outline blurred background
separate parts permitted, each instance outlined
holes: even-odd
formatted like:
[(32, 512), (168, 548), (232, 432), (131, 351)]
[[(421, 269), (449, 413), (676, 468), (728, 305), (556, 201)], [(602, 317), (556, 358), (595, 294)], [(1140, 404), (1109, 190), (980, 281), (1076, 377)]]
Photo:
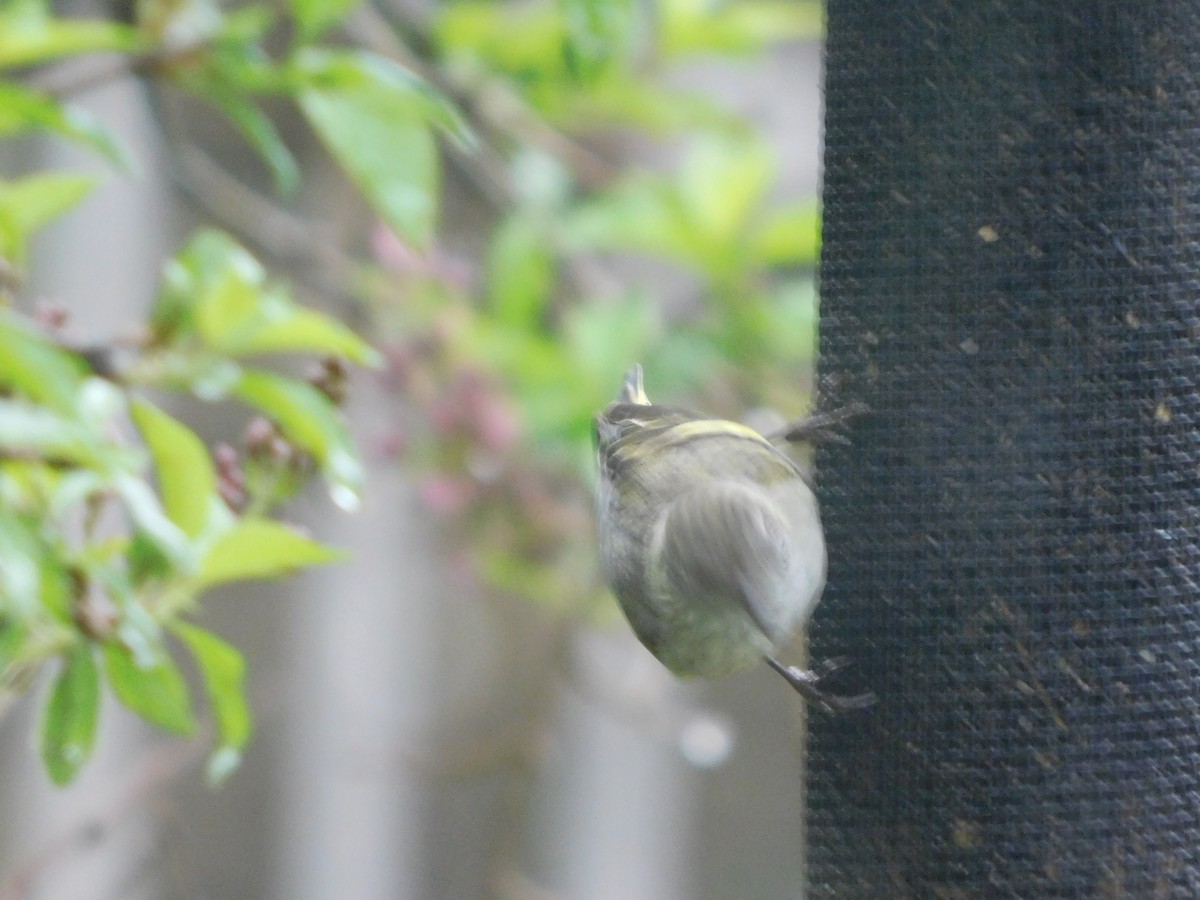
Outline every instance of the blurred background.
[[(305, 302), (335, 313), (383, 351), (384, 365), (350, 372), (346, 416), (368, 471), (361, 508), (343, 511), (317, 483), (286, 506), (285, 517), (349, 552), (347, 561), (279, 581), (222, 588), (205, 595), (198, 620), (243, 651), (256, 732), (238, 771), (218, 789), (204, 783), (205, 739), (168, 738), (105, 697), (96, 752), (70, 787), (52, 787), (33, 748), (48, 672), (0, 714), (0, 896), (7, 898), (765, 898), (802, 897), (802, 703), (766, 668), (709, 684), (678, 682), (636, 643), (598, 577), (592, 533), (590, 416), (614, 395), (628, 365), (643, 362), (650, 397), (737, 417), (762, 406), (792, 417), (811, 407), (816, 318), (817, 193), (820, 150), (820, 6), (796, 2), (660, 0), (639, 6), (619, 57), (596, 76), (566, 66), (557, 4), (471, 2), (354, 7), (331, 37), (409, 65), (454, 100), (479, 138), (471, 150), (442, 143), (437, 226), (425, 244), (399, 234), (283, 97), (263, 101), (303, 172), (303, 186), (282, 200), (272, 190), (273, 167), (197, 92), (132, 77), (125, 67), (81, 58), (33, 73), (118, 134), (138, 171), (128, 174), (57, 138), (34, 136), (0, 144), (0, 174), (7, 178), (49, 167), (100, 173), (101, 183), (81, 205), (38, 235), (17, 306), (61, 310), (65, 343), (116, 344), (139, 330), (167, 259), (200, 223), (229, 229)], [(170, 407), (209, 441), (240, 445), (248, 417), (244, 409), (183, 399)], [(101, 17), (107, 12), (81, 3), (68, 13)]]

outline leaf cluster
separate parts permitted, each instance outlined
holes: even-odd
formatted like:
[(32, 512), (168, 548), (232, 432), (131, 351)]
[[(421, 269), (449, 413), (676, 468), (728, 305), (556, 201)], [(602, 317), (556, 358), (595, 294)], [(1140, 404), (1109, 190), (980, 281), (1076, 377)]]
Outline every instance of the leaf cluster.
[[(123, 704), (164, 730), (185, 734), (195, 729), (191, 698), (167, 638), (191, 653), (213, 710), (219, 742), (210, 771), (214, 778), (226, 775), (250, 735), (250, 718), (242, 687), (243, 661), (233, 647), (189, 620), (203, 591), (235, 580), (270, 577), (339, 558), (340, 554), (267, 515), (300, 485), (312, 459), (344, 505), (351, 505), (361, 489), (361, 470), (336, 406), (314, 384), (246, 364), (246, 356), (308, 351), (368, 363), (375, 353), (337, 321), (293, 303), (280, 286), (267, 283), (255, 259), (223, 233), (202, 232), (169, 263), (150, 320), (150, 331), (135, 360), (101, 378), (88, 355), (65, 349), (24, 317), (0, 306), (0, 687), (20, 691), (40, 666), (57, 656), (61, 663), (42, 716), (42, 754), (49, 774), (57, 784), (70, 781), (93, 748), (102, 680)], [(198, 435), (151, 399), (150, 390), (185, 390), (210, 401), (234, 397), (260, 412), (282, 454), (267, 446), (249, 447), (245, 468), (219, 467)]]
[[(98, 179), (74, 172), (41, 171), (0, 182), (0, 699), (24, 691), (44, 664), (57, 660), (57, 671), (43, 710), (40, 746), (47, 771), (56, 784), (70, 782), (94, 746), (102, 684), (126, 706), (163, 730), (188, 735), (196, 726), (190, 690), (178, 663), (181, 652), (191, 656), (210, 704), (219, 742), (209, 769), (215, 781), (231, 772), (252, 731), (239, 651), (194, 622), (199, 597), (211, 588), (247, 578), (277, 578), (296, 569), (337, 559), (341, 555), (272, 517), (272, 511), (319, 471), (338, 506), (355, 508), (363, 487), (362, 466), (337, 406), (344, 364), (376, 365), (379, 355), (337, 319), (303, 306), (230, 233), (202, 229), (164, 267), (160, 290), (136, 339), (123, 347), (67, 348), (50, 322), (36, 322), (16, 313), (31, 243), (39, 229), (84, 200)], [(0, 139), (46, 132), (90, 148), (126, 173), (138, 170), (117, 135), (73, 104), (56, 65), (73, 57), (100, 62), (80, 86), (92, 84), (113, 67), (190, 93), (226, 116), (263, 160), (281, 196), (299, 188), (300, 169), (264, 105), (288, 97), (390, 227), (417, 243), (427, 241), (434, 225), (437, 172), (435, 128), (465, 139), (454, 109), (403, 66), (365, 50), (322, 41), (354, 4), (314, 0), (229, 7), (207, 0), (138, 2), (133, 21), (60, 18), (44, 0), (5, 0), (0, 5)], [(165, 391), (184, 392), (209, 402), (237, 402), (254, 412), (242, 453), (225, 445), (212, 452), (191, 428), (163, 410), (155, 397)], [(262, 364), (277, 355), (313, 355), (328, 361), (312, 379), (292, 377)], [(283, 50), (266, 50), (282, 33), (288, 35)]]
[[(778, 198), (774, 154), (752, 124), (678, 77), (686, 64), (720, 65), (752, 58), (778, 41), (818, 36), (821, 11), (817, 4), (667, 0), (638, 5), (610, 0), (526, 0), (514, 3), (461, 0), (444, 5), (427, 29), (413, 28), (472, 122), (504, 160), (503, 201), (495, 204), (482, 260), (463, 262), (437, 244), (423, 251), (393, 238), (378, 242), (377, 257), (391, 278), (373, 302), (391, 371), (406, 402), (418, 404), (428, 427), (396, 436), (394, 443), (409, 464), (424, 472), (425, 501), (461, 527), (468, 570), (483, 587), (530, 598), (554, 610), (592, 613), (606, 593), (595, 576), (588, 494), (593, 476), (592, 422), (634, 361), (644, 363), (652, 396), (692, 397), (730, 415), (757, 403), (798, 415), (807, 399), (803, 376), (814, 356), (816, 314), (812, 272), (818, 250), (819, 216), (815, 198)], [(611, 148), (651, 137), (659, 144), (643, 162), (630, 162)], [(673, 280), (687, 288), (683, 302), (664, 302), (662, 284)]]
[[(43, 712), (41, 752), (53, 781), (69, 782), (94, 746), (102, 684), (133, 711), (169, 732), (192, 732), (196, 714), (178, 659), (192, 657), (219, 735), (209, 774), (227, 775), (251, 734), (240, 653), (196, 623), (197, 601), (209, 588), (245, 578), (273, 578), (338, 555), (275, 519), (274, 509), (318, 472), (338, 505), (353, 509), (363, 486), (363, 469), (337, 407), (344, 364), (382, 365), (400, 409), (418, 412), (416, 427), (387, 437), (389, 445), (417, 475), (426, 504), (460, 525), (466, 572), (483, 586), (577, 613), (594, 611), (601, 595), (590, 548), (591, 421), (634, 360), (646, 365), (652, 393), (707, 393), (718, 406), (796, 406), (798, 376), (812, 360), (815, 311), (811, 272), (820, 232), (815, 201), (775, 197), (775, 159), (752, 125), (701, 91), (680, 86), (679, 66), (751, 60), (778, 41), (818, 35), (820, 5), (796, 0), (516, 0), (451, 0), (425, 19), (348, 0), (224, 3), (213, 0), (137, 0), (131, 20), (61, 18), (45, 0), (0, 0), (0, 140), (41, 132), (87, 147), (125, 173), (138, 168), (117, 134), (74, 104), (73, 89), (132, 75), (192, 96), (226, 118), (260, 159), (267, 177), (252, 202), (281, 216), (305, 175), (280, 123), (304, 122), (378, 218), (369, 255), (338, 247), (339, 276), (378, 340), (382, 356), (337, 320), (299, 303), (242, 242), (270, 243), (257, 219), (199, 231), (169, 260), (139, 336), (127, 348), (68, 348), (52, 328), (16, 314), (31, 242), (42, 227), (85, 200), (98, 179), (73, 171), (42, 171), (0, 180), (0, 692), (22, 692), (45, 663), (58, 666)], [(164, 391), (244, 406), (255, 416), (242, 449), (210, 448), (159, 402)], [(449, 167), (485, 199), (481, 259), (463, 259), (442, 220), (441, 190)], [(646, 262), (689, 286), (684, 302), (665, 304), (655, 281), (631, 275)], [(281, 373), (269, 360), (306, 354), (333, 360), (310, 380)], [(630, 165), (615, 146), (648, 138), (660, 142), (659, 164)], [(321, 260), (329, 249), (301, 229), (302, 254)]]

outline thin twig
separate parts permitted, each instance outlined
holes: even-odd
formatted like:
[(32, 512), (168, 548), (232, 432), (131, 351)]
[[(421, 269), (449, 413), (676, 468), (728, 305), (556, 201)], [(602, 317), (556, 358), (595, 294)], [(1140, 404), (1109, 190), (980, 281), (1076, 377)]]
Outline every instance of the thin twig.
[(136, 54), (105, 53), (74, 57), (33, 69), (22, 80), (22, 85), (61, 99), (128, 77), (151, 75), (159, 68), (168, 68), (174, 63), (208, 50), (209, 40), (201, 40), (166, 49), (162, 48)]
[(134, 75), (138, 69), (138, 58), (116, 55), (74, 57), (36, 70), (22, 80), (23, 86), (59, 98), (65, 98)]
[(171, 150), (171, 174), (179, 190), (208, 217), (242, 236), (270, 256), (294, 268), (318, 293), (348, 298), (365, 265), (345, 252), (335, 241), (305, 219), (289, 212), (234, 177), (186, 137), (186, 128), (169, 103), (158, 102), (159, 118)]

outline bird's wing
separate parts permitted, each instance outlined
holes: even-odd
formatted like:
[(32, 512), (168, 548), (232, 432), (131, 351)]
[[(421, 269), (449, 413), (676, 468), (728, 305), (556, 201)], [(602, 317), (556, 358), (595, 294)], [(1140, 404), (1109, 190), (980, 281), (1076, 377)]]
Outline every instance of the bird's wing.
[[(680, 496), (669, 508), (657, 534), (651, 566), (664, 580), (667, 591), (682, 602), (707, 605), (720, 615), (747, 614), (773, 645), (786, 640), (805, 618), (819, 595), (824, 575), (824, 547), (813, 499), (811, 515), (795, 516), (778, 502), (778, 491), (745, 480), (705, 482)], [(808, 489), (798, 481), (788, 500), (803, 502)]]

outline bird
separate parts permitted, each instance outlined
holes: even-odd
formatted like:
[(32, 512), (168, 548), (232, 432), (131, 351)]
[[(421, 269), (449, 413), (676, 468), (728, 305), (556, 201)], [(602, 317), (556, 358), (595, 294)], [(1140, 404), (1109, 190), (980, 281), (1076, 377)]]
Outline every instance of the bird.
[(661, 662), (679, 677), (715, 678), (766, 662), (809, 702), (830, 713), (871, 705), (873, 695), (840, 696), (822, 688), (821, 682), (850, 662), (842, 656), (808, 670), (781, 664), (777, 652), (806, 626), (823, 593), (828, 559), (817, 499), (806, 473), (772, 441), (810, 439), (839, 420), (837, 416), (799, 422), (770, 437), (732, 421), (650, 401), (644, 389), (642, 367), (636, 364), (626, 375), (617, 398), (596, 416), (594, 429), (599, 470), (596, 510), (601, 568), (637, 638)]

